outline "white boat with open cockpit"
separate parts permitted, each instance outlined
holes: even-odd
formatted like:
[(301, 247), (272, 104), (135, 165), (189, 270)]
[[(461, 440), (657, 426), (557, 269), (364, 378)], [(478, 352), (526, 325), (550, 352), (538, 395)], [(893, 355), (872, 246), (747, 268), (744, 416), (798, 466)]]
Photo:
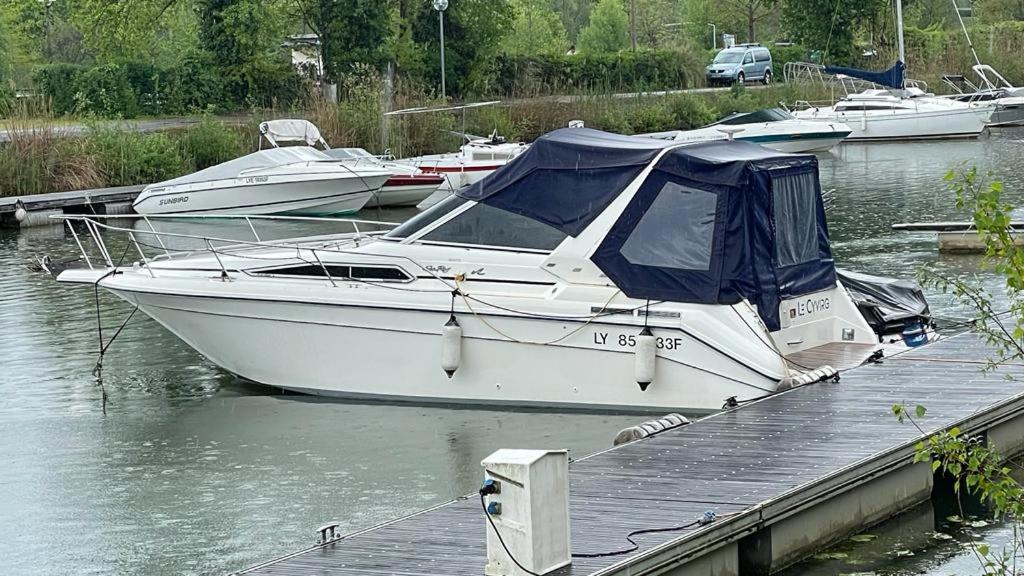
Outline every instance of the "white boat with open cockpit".
[[(509, 166), (384, 234), (351, 233), (274, 242), (219, 242), (204, 237), (207, 252), (166, 253), (118, 268), (106, 252), (103, 266), (66, 269), (58, 275), (59, 282), (97, 285), (132, 303), (219, 366), (248, 380), (289, 390), (337, 396), (500, 405), (648, 409), (719, 409), (726, 399), (749, 400), (832, 373), (814, 360), (816, 352), (837, 348), (866, 359), (881, 341), (838, 278), (833, 264), (815, 156), (781, 154), (750, 143), (729, 141), (687, 145), (581, 129), (561, 129), (541, 137)], [(84, 221), (89, 232), (117, 231), (92, 218), (69, 216)], [(916, 317), (884, 323), (895, 335)]]
[(338, 163), (322, 152), (306, 145), (262, 150), (177, 178), (146, 186), (133, 203), (134, 210), (141, 214), (242, 214), (247, 215), (270, 214), (316, 215), (353, 213), (361, 209), (391, 176), (390, 172), (373, 165), (353, 166)]
[(454, 191), (473, 184), (479, 181), (501, 168), (528, 149), (529, 144), (518, 142), (507, 142), (505, 138), (495, 132), (488, 137), (467, 137), (467, 142), (461, 146), (458, 152), (420, 156), (402, 159), (396, 161), (415, 167), (423, 173), (442, 175), (446, 181), (435, 193), (420, 204), (421, 209), (431, 206), (449, 195)]
[(446, 180), (437, 174), (421, 173), (417, 168), (373, 155), (362, 148), (331, 148), (323, 138), (318, 128), (312, 123), (303, 119), (278, 119), (260, 123), (261, 144), (264, 139), (273, 147), (279, 147), (281, 143), (291, 143), (300, 142), (312, 147), (319, 145), (322, 152), (334, 160), (349, 165), (362, 167), (371, 166), (391, 172), (392, 176), (377, 190), (364, 207), (394, 207), (415, 206), (436, 191)]
[(701, 142), (732, 139), (756, 143), (778, 151), (794, 153), (825, 151), (837, 145), (851, 133), (851, 129), (840, 122), (798, 119), (786, 110), (779, 108), (771, 108), (748, 112), (736, 113), (702, 128), (690, 130), (679, 130), (645, 134), (641, 136), (671, 140), (678, 142)]

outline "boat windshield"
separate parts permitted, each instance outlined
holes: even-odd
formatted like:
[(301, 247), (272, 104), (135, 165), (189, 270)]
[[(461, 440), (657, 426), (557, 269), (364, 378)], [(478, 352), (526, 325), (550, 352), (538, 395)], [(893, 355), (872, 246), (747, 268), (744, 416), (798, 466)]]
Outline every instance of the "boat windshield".
[[(545, 251), (554, 250), (568, 235), (553, 227), (528, 217), (484, 204), (475, 203), (471, 207), (419, 238), (420, 241), (504, 248)], [(452, 195), (383, 236), (385, 239), (400, 240), (412, 237), (425, 228), (449, 214), (470, 200)]]
[(737, 125), (753, 123), (777, 122), (791, 119), (794, 117), (784, 110), (777, 108), (769, 108), (747, 113), (736, 113), (711, 125)]
[(721, 51), (715, 57), (712, 63), (720, 64), (724, 63), (729, 64), (736, 63), (740, 63), (743, 59), (745, 52), (741, 51)]
[(404, 239), (414, 235), (424, 228), (447, 215), (464, 204), (469, 200), (452, 194), (400, 225), (382, 237), (386, 239), (397, 240)]

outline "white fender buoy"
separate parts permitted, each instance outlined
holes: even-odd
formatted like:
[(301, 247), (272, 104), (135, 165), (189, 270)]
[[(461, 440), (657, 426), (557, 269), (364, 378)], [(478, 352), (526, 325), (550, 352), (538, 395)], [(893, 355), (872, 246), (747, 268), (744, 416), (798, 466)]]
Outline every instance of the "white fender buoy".
[(462, 329), (453, 313), (442, 329), (442, 352), (441, 365), (450, 380), (455, 372), (460, 367), (461, 352)]
[(22, 206), (19, 205), (15, 211), (15, 218), (19, 223), (24, 221), (27, 218), (28, 214), (27, 210)]
[(645, 391), (655, 378), (656, 346), (656, 339), (649, 328), (646, 325), (636, 339), (635, 354), (635, 372), (636, 380), (639, 385), (641, 390)]

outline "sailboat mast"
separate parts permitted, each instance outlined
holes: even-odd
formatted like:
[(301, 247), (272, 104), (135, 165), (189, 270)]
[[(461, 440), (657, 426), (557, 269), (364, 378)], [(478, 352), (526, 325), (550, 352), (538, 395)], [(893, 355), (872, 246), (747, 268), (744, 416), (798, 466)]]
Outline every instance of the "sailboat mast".
[[(897, 35), (899, 58), (899, 62), (903, 63), (905, 68), (906, 63), (903, 25), (902, 6), (902, 0), (895, 0), (896, 10)], [(901, 89), (905, 89), (906, 85), (905, 73), (901, 81)]]
[(903, 23), (902, 8), (902, 0), (895, 0), (896, 12), (897, 36), (898, 45), (899, 61), (905, 63), (906, 65), (904, 37)]

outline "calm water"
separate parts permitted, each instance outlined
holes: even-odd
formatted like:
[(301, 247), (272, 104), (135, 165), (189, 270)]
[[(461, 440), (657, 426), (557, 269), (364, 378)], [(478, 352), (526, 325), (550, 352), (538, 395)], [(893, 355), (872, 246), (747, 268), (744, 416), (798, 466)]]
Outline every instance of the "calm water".
[[(335, 519), (347, 530), (364, 527), (461, 495), (475, 488), (480, 476), (479, 461), (497, 447), (570, 448), (576, 456), (608, 447), (616, 431), (641, 419), (633, 415), (495, 411), (319, 401), (296, 395), (272, 395), (226, 375), (146, 317), (135, 318), (106, 355), (103, 386), (109, 397), (104, 411), (101, 390), (91, 374), (97, 348), (93, 294), (87, 289), (58, 287), (48, 276), (30, 271), (24, 264), (39, 253), (68, 258), (77, 252), (60, 229), (35, 229), (22, 232), (0, 231), (0, 487), (0, 560), (3, 574), (221, 574), (313, 543), (315, 527)], [(952, 274), (972, 274), (977, 268), (977, 257), (938, 257), (933, 236), (892, 233), (888, 227), (893, 222), (957, 217), (941, 176), (953, 164), (964, 159), (995, 171), (1011, 191), (1024, 191), (1024, 132), (1007, 132), (976, 142), (847, 146), (821, 159), (823, 185), (834, 190), (829, 222), (837, 259), (845, 268), (909, 277), (918, 266), (935, 261)], [(882, 551), (869, 569), (890, 573), (978, 573), (968, 553), (944, 540), (902, 536), (935, 530), (919, 519), (917, 524), (895, 524), (870, 545)], [(108, 331), (117, 325), (129, 309), (101, 293), (101, 309)], [(823, 574), (841, 571), (827, 558), (798, 569)], [(936, 311), (953, 316), (963, 313), (939, 295), (931, 296)], [(994, 542), (1007, 538), (1009, 529), (993, 525), (986, 529)], [(367, 218), (401, 219), (409, 214), (373, 212)], [(900, 547), (913, 547), (914, 556), (891, 556)], [(998, 288), (995, 278), (984, 276), (986, 284)]]

